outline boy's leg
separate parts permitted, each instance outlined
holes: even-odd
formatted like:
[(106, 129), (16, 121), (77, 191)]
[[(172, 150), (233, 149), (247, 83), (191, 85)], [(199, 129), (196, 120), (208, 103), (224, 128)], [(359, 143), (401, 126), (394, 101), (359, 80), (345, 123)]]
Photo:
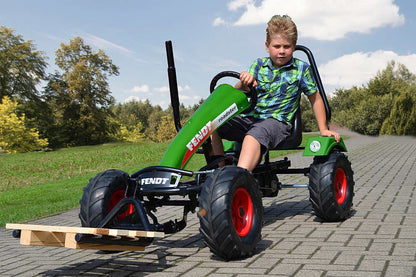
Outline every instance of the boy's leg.
[(224, 150), (221, 137), (219, 135), (217, 131), (214, 131), (211, 135), (211, 147), (209, 155), (212, 156), (217, 156), (224, 155)]
[(252, 124), (252, 121), (248, 118), (243, 118), (238, 115), (227, 122), (216, 131), (211, 134), (211, 148), (209, 152), (209, 156), (215, 156), (224, 155), (224, 151), (222, 141), (223, 138), (232, 141), (237, 141), (241, 143), (243, 141), (247, 131)]
[(262, 154), (269, 149), (274, 149), (281, 142), (290, 135), (291, 131), (290, 126), (272, 118), (268, 118), (254, 123), (248, 132), (244, 139), (240, 156), (238, 166), (242, 167), (252, 172), (259, 162)]
[(256, 166), (260, 158), (261, 152), (261, 145), (254, 137), (250, 135), (246, 135), (243, 141), (242, 148), (239, 159), (238, 164), (238, 166), (246, 169), (250, 171), (252, 171)]

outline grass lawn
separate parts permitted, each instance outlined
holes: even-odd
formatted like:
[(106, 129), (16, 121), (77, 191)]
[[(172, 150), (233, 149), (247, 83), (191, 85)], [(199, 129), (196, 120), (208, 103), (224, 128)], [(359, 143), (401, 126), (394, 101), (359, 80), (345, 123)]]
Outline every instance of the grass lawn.
[[(123, 170), (131, 174), (145, 167), (158, 164), (169, 143), (158, 144), (151, 142), (144, 142), (136, 144), (119, 143), (69, 148), (51, 152), (38, 152), (18, 154), (0, 154), (0, 226), (10, 223), (20, 222), (78, 207), (84, 188), (87, 184), (89, 179), (102, 171), (113, 168)], [(203, 155), (194, 155), (185, 169), (192, 170), (197, 170), (204, 165)], [(270, 157), (283, 156), (295, 151), (272, 151)], [(306, 134), (303, 143), (311, 136), (318, 136), (315, 134)]]

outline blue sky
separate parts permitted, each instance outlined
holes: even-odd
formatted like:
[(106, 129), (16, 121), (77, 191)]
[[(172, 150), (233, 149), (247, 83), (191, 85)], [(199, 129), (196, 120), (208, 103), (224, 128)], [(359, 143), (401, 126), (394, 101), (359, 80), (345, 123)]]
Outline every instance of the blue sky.
[(149, 99), (153, 105), (160, 105), (165, 109), (169, 103), (167, 66), (164, 42), (172, 39), (181, 101), (187, 106), (209, 96), (209, 82), (215, 74), (223, 70), (246, 71), (255, 58), (267, 56), (264, 45), (266, 24), (273, 14), (289, 14), (297, 25), (299, 33), (298, 43), (309, 47), (314, 53), (327, 94), (338, 88), (348, 88), (364, 85), (392, 60), (406, 65), (410, 71), (416, 74), (416, 2), (412, 0), (294, 0), (289, 1), (275, 0), (209, 0), (177, 0), (99, 0), (59, 0), (38, 1), (26, 0), (0, 0), (0, 25), (15, 29), (15, 34), (22, 35), (24, 40), (32, 40), (38, 50), (44, 51), (49, 63), (47, 71), (52, 73), (57, 69), (54, 63), (55, 53), (62, 43), (68, 44), (74, 37), (79, 36), (95, 50), (102, 49), (120, 69), (120, 75), (109, 78), (110, 90), (118, 103), (131, 99)]

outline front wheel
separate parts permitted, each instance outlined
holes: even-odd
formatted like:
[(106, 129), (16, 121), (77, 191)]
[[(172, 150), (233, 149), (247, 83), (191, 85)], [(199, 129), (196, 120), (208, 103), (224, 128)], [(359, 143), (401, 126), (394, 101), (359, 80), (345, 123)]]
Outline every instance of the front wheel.
[(263, 209), (260, 192), (257, 184), (251, 173), (239, 167), (222, 167), (209, 176), (203, 186), (199, 200), (199, 211), (198, 215), (200, 222), (200, 231), (206, 243), (213, 253), (226, 260), (236, 259), (252, 255), (257, 245), (261, 238), (261, 232), (263, 216)]
[(351, 168), (351, 164), (346, 156), (342, 153), (336, 152), (331, 152), (328, 156), (322, 157), (315, 157), (310, 169), (309, 180), (310, 203), (317, 216), (326, 221), (341, 221), (346, 219), (349, 215), (353, 203), (354, 187), (353, 172)]
[[(125, 172), (118, 170), (111, 169), (98, 174), (98, 175), (91, 179), (88, 185), (84, 188), (84, 192), (81, 200), (80, 201), (80, 212), (79, 216), (83, 227), (97, 227), (100, 223), (117, 204), (120, 201), (125, 197), (125, 193), (131, 177)], [(123, 212), (117, 215), (117, 219), (120, 220), (133, 213), (133, 207), (130, 203)]]

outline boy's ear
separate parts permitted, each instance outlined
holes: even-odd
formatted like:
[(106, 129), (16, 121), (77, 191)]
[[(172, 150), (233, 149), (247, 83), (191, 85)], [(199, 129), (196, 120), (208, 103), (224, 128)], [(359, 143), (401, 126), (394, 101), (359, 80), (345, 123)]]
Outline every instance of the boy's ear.
[(267, 53), (269, 53), (269, 44), (266, 40), (265, 45)]

